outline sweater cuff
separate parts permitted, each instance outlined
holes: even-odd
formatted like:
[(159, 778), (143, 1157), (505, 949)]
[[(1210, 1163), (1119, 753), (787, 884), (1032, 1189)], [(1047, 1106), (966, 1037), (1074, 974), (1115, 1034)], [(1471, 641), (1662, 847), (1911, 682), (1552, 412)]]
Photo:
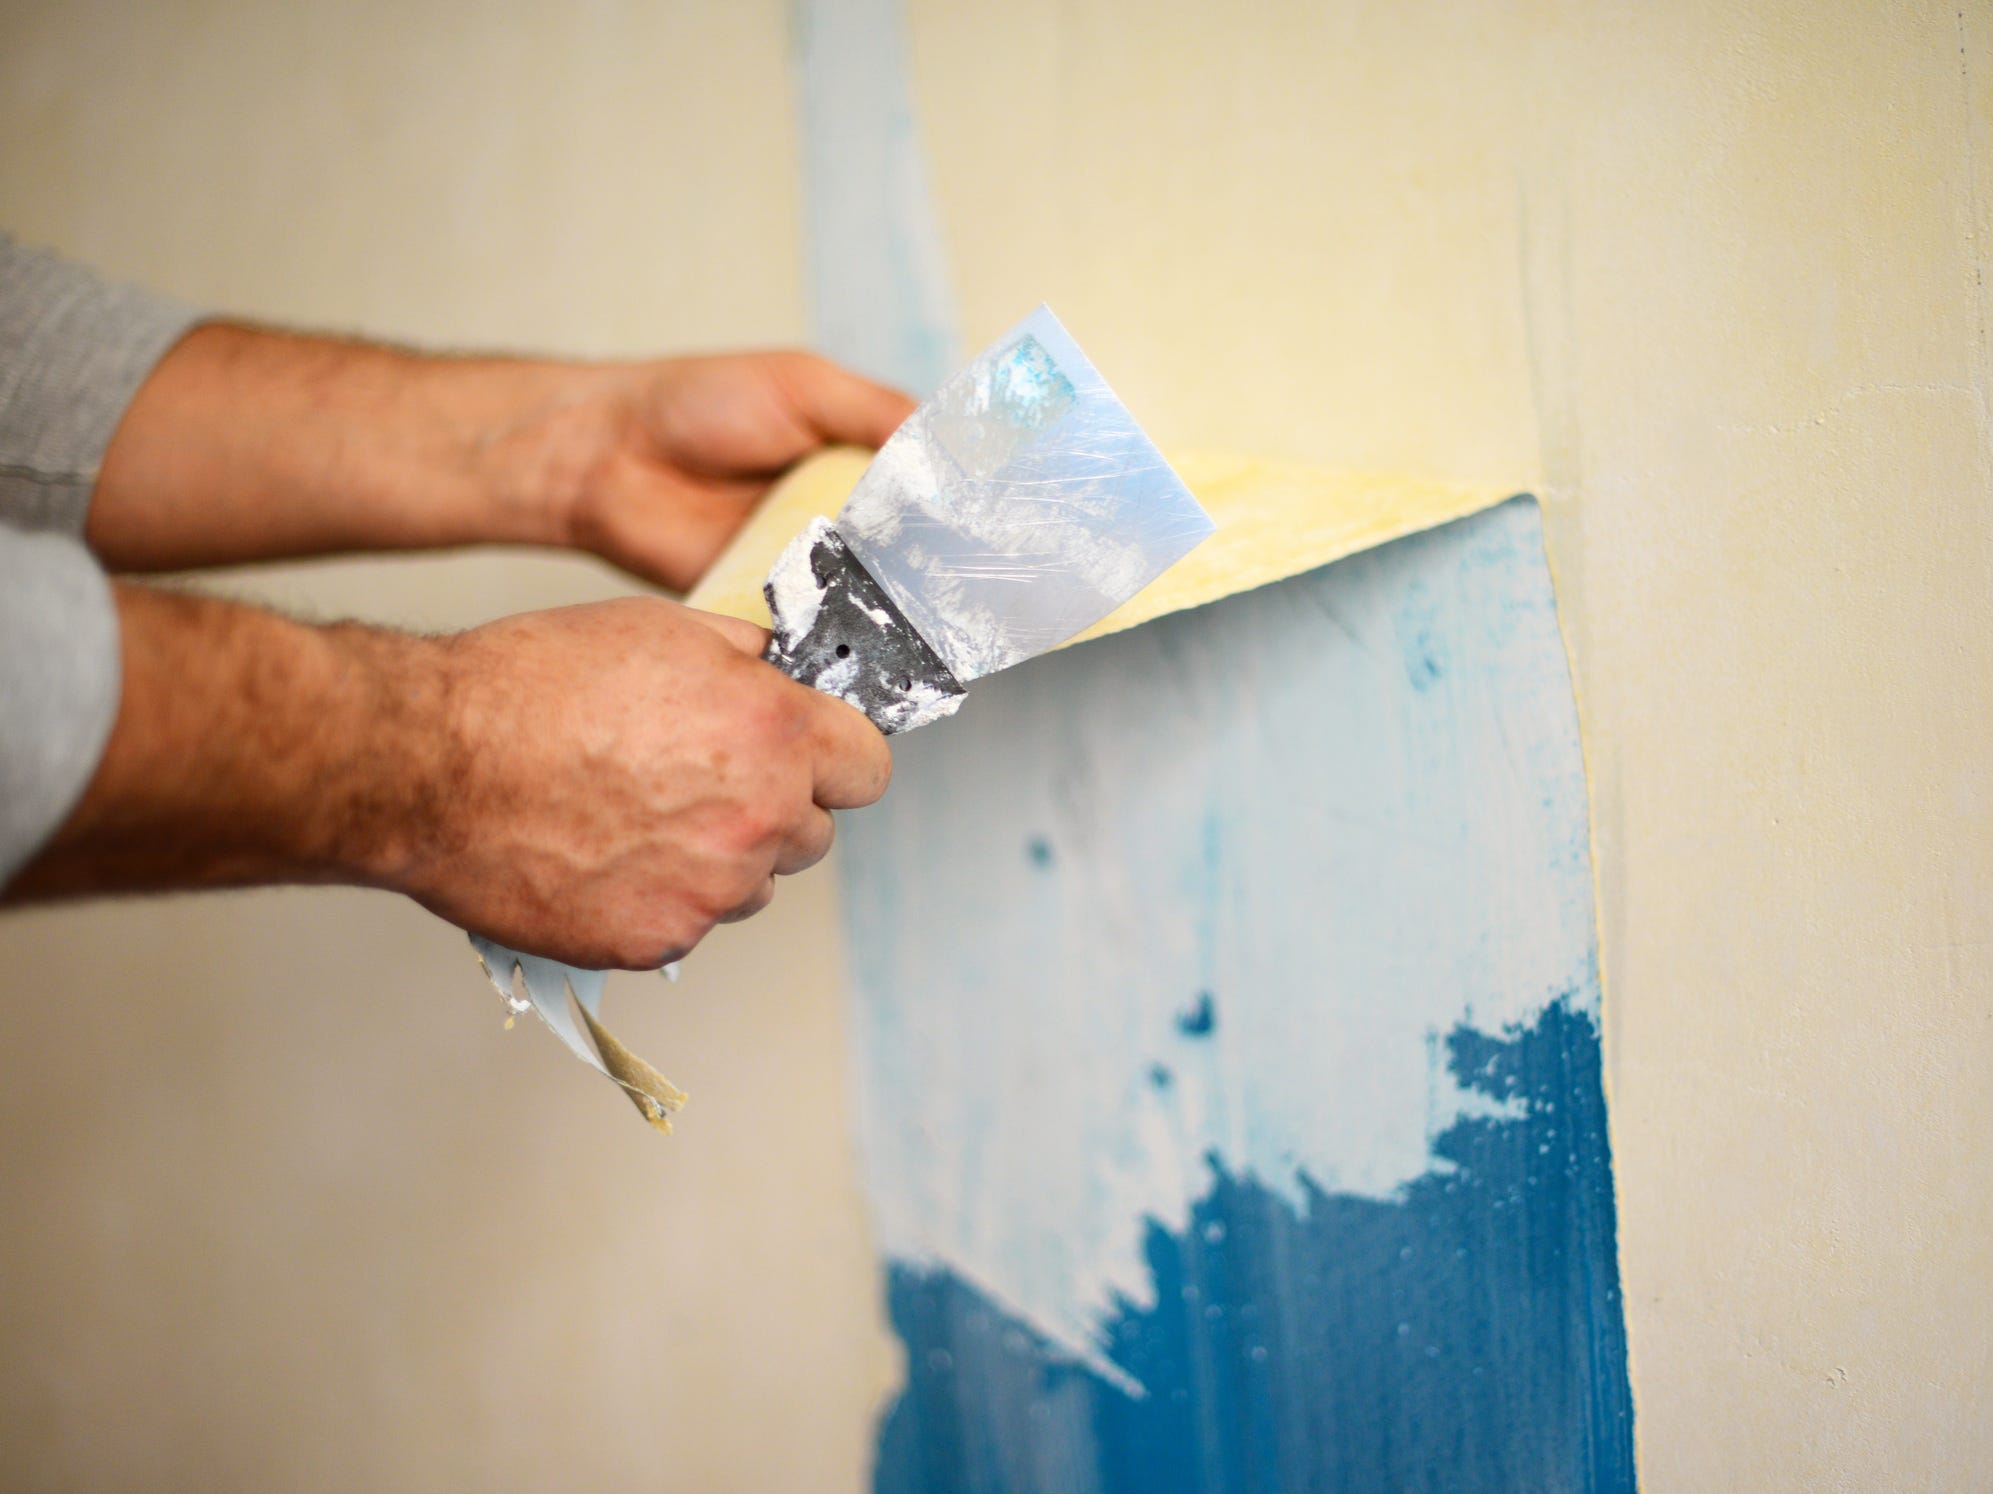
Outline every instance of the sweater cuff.
[(105, 450), (125, 410), (159, 360), (204, 313), (133, 286), (112, 283), (47, 251), (26, 248), (0, 233), (0, 437), (0, 520), (21, 528), (55, 530), (80, 537)]
[(0, 700), (6, 703), (0, 714), (0, 888), (6, 885), (67, 819), (95, 773), (117, 715), (121, 697), (120, 634), (115, 604), (106, 575), (80, 543), (64, 536), (26, 533), (0, 525)]

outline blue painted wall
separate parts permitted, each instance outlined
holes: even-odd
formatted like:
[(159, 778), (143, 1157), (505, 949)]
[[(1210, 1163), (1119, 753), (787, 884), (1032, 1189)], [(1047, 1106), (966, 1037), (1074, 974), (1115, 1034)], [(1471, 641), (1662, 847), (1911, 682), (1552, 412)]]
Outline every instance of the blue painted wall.
[(902, 740), (889, 800), (844, 827), (861, 1137), (909, 1379), (879, 1429), (879, 1490), (1619, 1489), (1633, 1486), (1632, 1432), (1601, 1066), (1583, 783), (1573, 710), (1534, 503), (1523, 500), (1304, 576), (1032, 664), (979, 686), (958, 720)]
[[(876, 1483), (881, 1491), (1613, 1490), (1635, 1483), (1598, 1023), (1599, 993), (1584, 779), (1575, 712), (1535, 504), (1522, 500), (1438, 531), (981, 681), (960, 717), (898, 740), (893, 791), (842, 826), (859, 1138), (907, 1382), (881, 1416)], [(896, 0), (799, 0), (795, 11), (813, 307), (819, 347), (918, 392), (932, 388), (960, 347), (910, 96)]]
[(1140, 1399), (1088, 1372), (945, 1267), (889, 1264), (889, 1312), (908, 1353), (908, 1387), (895, 1398), (880, 1432), (877, 1487), (886, 1494), (941, 1490), (1106, 1490), (1143, 1494), (1226, 1490), (1540, 1490), (1632, 1488), (1631, 1416), (1612, 1247), (1611, 1187), (1594, 1024), (1561, 1001), (1523, 1032), (1499, 1038), (1463, 1026), (1448, 1036), (1450, 1061), (1484, 1093), (1525, 1104), (1517, 1120), (1463, 1119), (1437, 1139), (1435, 1152), (1458, 1171), (1421, 1178), (1390, 1200), (1329, 1193), (1307, 1179), (1304, 1207), (1214, 1161), (1212, 1184), (1179, 1232), (1148, 1220), (1145, 1247), (1155, 1305), (1119, 1307), (1102, 1325), (1110, 1356), (1148, 1390)]

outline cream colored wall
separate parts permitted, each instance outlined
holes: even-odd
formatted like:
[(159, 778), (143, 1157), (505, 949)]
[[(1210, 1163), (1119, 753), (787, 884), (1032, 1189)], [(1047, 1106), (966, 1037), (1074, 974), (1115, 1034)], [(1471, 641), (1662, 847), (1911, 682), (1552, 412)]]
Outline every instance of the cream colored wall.
[[(1982, 12), (1913, 5), (1306, 4), (1239, 7), (1018, 0), (1002, 11), (912, 0), (914, 83), (970, 342), (1049, 298), (1162, 441), (1535, 485), (1543, 492), (1592, 753), (1622, 1246), (1644, 1480), (1654, 1489), (1964, 1486), (1993, 1466), (1993, 866), (1993, 518), (1984, 247), (1993, 235), (1993, 31)], [(661, 1146), (535, 1031), (503, 1035), (454, 935), (388, 898), (286, 892), (41, 915), (0, 923), (0, 960), (15, 978), (1, 1015), (0, 1442), (25, 1469), (79, 1483), (594, 1482), (664, 1464), (694, 1488), (852, 1487), (890, 1366), (842, 1139), (841, 1060), (829, 974), (807, 947), (830, 928), (827, 884), (815, 876), (697, 960), (694, 985), (614, 993), (637, 1044), (696, 1094), (680, 1136)], [(0, 11), (0, 217), (115, 268), (260, 312), (410, 336), (606, 351), (796, 337), (802, 313), (783, 16), (779, 5), (567, 7), (527, 23), (429, 3), (310, 17), (276, 5), (147, 6)], [(488, 557), (288, 573), (258, 585), (317, 605), (440, 624), (612, 587), (587, 565)]]
[(1533, 485), (1543, 493), (1593, 769), (1623, 1266), (1644, 1482), (1661, 1490), (1969, 1487), (1993, 1468), (1993, 499), (1989, 465), (1987, 244), (1993, 241), (1993, 29), (1983, 8), (1866, 4), (1157, 3), (1015, 0), (1001, 14), (913, 0), (915, 87), (972, 347), (1043, 297), (1053, 303), (1161, 442)]
[[(0, 1485), (101, 1488), (858, 1488), (865, 1474), (872, 1405), (891, 1372), (846, 1141), (833, 960), (813, 946), (834, 928), (822, 872), (790, 884), (774, 911), (702, 948), (681, 988), (630, 975), (610, 988), (619, 1031), (694, 1095), (677, 1136), (663, 1141), (533, 1023), (509, 1032), (459, 933), (388, 896), (312, 890), (124, 904), (0, 919)], [(0, 220), (20, 233), (196, 299), (272, 317), (437, 342), (607, 353), (793, 341), (803, 332), (796, 173), (782, 4), (553, 6), (190, 4), (131, 3), (0, 8)], [(622, 589), (605, 570), (580, 562), (494, 555), (289, 569), (228, 584), (309, 608), (439, 627)]]

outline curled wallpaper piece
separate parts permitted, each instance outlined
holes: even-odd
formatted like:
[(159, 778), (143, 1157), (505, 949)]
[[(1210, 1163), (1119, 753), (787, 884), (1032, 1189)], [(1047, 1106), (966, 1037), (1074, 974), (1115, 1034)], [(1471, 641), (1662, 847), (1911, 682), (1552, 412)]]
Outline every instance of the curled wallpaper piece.
[[(683, 1108), (688, 1097), (648, 1063), (633, 1053), (600, 1023), (599, 1011), (607, 972), (583, 970), (518, 952), (473, 934), (469, 937), (480, 965), (514, 1015), (532, 1010), (575, 1056), (620, 1086), (651, 1125), (668, 1134), (672, 1130), (669, 1115)], [(573, 1007), (579, 1007), (588, 1035), (574, 1021)]]
[[(1123, 605), (1070, 640), (1066, 647), (1310, 571), (1332, 561), (1491, 507), (1518, 491), (1515, 486), (1453, 484), (1409, 475), (1320, 468), (1214, 452), (1186, 451), (1170, 455), (1170, 464), (1215, 524), (1216, 531)], [(813, 518), (837, 513), (873, 459), (867, 451), (843, 448), (823, 452), (800, 465), (759, 508), (689, 599), (692, 605), (766, 625), (771, 621), (761, 584), (785, 544)]]

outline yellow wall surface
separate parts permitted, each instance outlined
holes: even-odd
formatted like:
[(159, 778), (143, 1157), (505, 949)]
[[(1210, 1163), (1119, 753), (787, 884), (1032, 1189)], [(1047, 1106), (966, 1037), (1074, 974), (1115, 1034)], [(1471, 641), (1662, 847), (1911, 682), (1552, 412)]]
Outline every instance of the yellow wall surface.
[(1939, 5), (1390, 3), (1258, 5), (1012, 0), (1001, 13), (913, 0), (915, 88), (971, 347), (1046, 298), (1165, 447), (1204, 446), (1533, 487), (1542, 494), (1592, 770), (1620, 1234), (1642, 1480), (1656, 1490), (1972, 1487), (1993, 1476), (1993, 610), (1986, 245), (1993, 241), (1993, 16)]
[[(1535, 487), (1543, 497), (1592, 766), (1622, 1258), (1643, 1480), (1651, 1489), (1973, 1487), (1993, 1459), (1993, 498), (1986, 244), (1993, 241), (1993, 18), (1934, 5), (1380, 3), (1202, 6), (1158, 0), (1015, 0), (1000, 9), (910, 0), (912, 83), (969, 346), (1048, 299), (1162, 443)], [(389, 897), (291, 891), (42, 913), (0, 921), (0, 1125), (0, 1445), (32, 1484), (589, 1486), (665, 1468), (690, 1488), (855, 1488), (891, 1362), (847, 1148), (828, 881), (818, 873), (697, 957), (685, 988), (619, 977), (616, 1026), (695, 1095), (678, 1136), (661, 1143), (535, 1030), (504, 1034), (457, 935)], [(797, 338), (805, 316), (785, 10), (779, 5), (296, 7), (132, 4), (0, 7), (0, 217), (20, 232), (185, 294), (272, 316), (421, 339), (609, 352)], [(479, 557), (292, 569), (228, 583), (310, 606), (437, 626), (616, 588), (582, 562)]]

